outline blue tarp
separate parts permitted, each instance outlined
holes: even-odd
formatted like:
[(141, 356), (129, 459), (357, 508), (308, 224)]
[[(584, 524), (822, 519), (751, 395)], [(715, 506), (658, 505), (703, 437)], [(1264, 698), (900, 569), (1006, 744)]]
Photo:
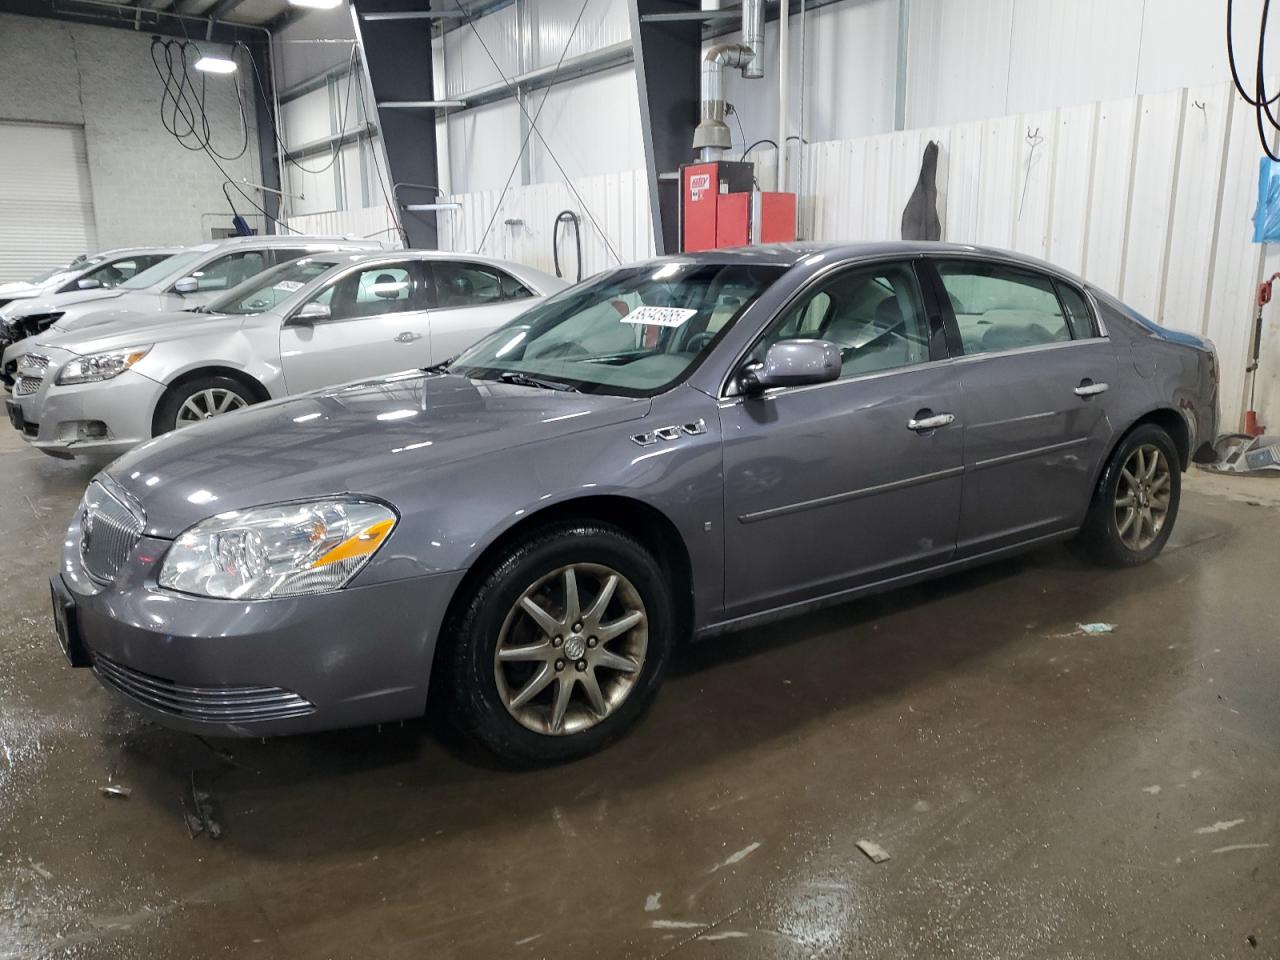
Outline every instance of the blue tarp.
[(1254, 227), (1253, 242), (1258, 243), (1280, 242), (1280, 164), (1265, 156), (1260, 161), (1258, 200), (1254, 216)]

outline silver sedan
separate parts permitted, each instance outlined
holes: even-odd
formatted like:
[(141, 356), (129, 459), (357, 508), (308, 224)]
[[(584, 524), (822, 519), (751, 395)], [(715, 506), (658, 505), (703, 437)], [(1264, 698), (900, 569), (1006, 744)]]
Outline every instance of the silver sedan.
[(567, 284), (527, 267), (494, 259), (427, 252), (315, 254), (268, 270), (197, 311), (134, 317), (40, 338), (21, 359), (7, 415), (31, 446), (58, 458), (117, 456), (151, 437), (262, 401), (356, 379), (438, 364)]

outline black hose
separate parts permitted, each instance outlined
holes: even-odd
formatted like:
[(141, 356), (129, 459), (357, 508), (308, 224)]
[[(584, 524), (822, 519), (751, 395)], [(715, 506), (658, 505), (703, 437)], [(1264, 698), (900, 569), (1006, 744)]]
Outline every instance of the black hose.
[(1272, 161), (1280, 162), (1280, 157), (1272, 149), (1268, 141), (1268, 126), (1273, 130), (1280, 129), (1280, 121), (1270, 107), (1280, 100), (1280, 93), (1270, 99), (1267, 95), (1264, 73), (1265, 67), (1265, 41), (1269, 16), (1270, 0), (1264, 0), (1258, 32), (1259, 39), (1255, 77), (1255, 93), (1251, 96), (1242, 83), (1237, 66), (1233, 34), (1234, 19), (1233, 14), (1233, 0), (1226, 0), (1226, 34), (1228, 59), (1232, 81), (1237, 93), (1255, 110), (1259, 139), (1264, 151)]
[(571, 223), (574, 228), (574, 236), (576, 249), (577, 269), (574, 283), (582, 281), (583, 269), (583, 262), (580, 219), (576, 213), (570, 210), (564, 210), (557, 215), (553, 227), (553, 259), (557, 278), (563, 278), (559, 255), (559, 231), (562, 223)]

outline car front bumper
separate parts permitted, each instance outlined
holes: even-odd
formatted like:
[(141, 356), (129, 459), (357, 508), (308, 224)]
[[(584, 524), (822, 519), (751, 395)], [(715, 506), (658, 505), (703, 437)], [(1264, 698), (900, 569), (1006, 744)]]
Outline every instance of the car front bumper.
[(61, 569), (54, 582), (55, 599), (61, 585), (72, 602), (72, 661), (89, 665), (103, 686), (155, 722), (168, 727), (211, 736), (271, 736), (386, 722), (420, 716), (425, 709), (432, 656), (445, 610), (462, 576), (461, 572), (351, 587), (326, 594), (261, 601), (232, 601), (194, 597), (161, 589), (156, 579), (170, 541), (142, 537), (111, 585), (101, 585), (88, 577), (79, 559), (80, 528), (78, 516), (67, 533)]
[(130, 369), (109, 380), (63, 386), (55, 384), (57, 372), (72, 356), (64, 351), (38, 349), (52, 361), (35, 392), (23, 394), (21, 379), (8, 399), (20, 409), (22, 425), (14, 424), (32, 447), (58, 458), (82, 457), (105, 460), (121, 455), (151, 437), (154, 411), (165, 389), (164, 385)]

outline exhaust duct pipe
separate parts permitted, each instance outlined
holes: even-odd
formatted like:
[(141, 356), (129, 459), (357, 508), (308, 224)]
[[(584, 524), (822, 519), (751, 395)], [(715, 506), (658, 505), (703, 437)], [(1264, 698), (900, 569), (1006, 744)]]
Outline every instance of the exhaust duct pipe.
[(694, 133), (693, 147), (704, 161), (715, 160), (722, 151), (731, 148), (732, 138), (725, 121), (727, 104), (724, 98), (724, 71), (726, 67), (739, 69), (744, 78), (753, 79), (763, 78), (764, 0), (742, 0), (742, 42), (717, 44), (708, 49), (703, 59), (702, 69), (700, 122)]

